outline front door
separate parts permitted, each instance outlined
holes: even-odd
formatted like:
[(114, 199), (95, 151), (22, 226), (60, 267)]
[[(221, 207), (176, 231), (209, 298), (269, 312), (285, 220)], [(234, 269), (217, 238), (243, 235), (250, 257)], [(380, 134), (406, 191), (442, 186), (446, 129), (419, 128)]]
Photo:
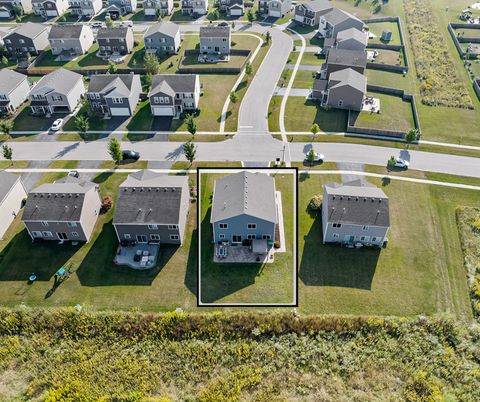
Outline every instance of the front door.
[(241, 243), (242, 239), (241, 235), (232, 235), (232, 243)]
[(137, 238), (137, 242), (142, 243), (147, 243), (148, 239), (147, 241), (147, 236), (145, 235), (137, 235), (136, 238)]
[(62, 232), (57, 232), (57, 236), (59, 240), (68, 240), (68, 237), (66, 233)]
[(119, 53), (119, 48), (115, 46), (114, 47), (113, 45), (112, 50), (114, 53)]

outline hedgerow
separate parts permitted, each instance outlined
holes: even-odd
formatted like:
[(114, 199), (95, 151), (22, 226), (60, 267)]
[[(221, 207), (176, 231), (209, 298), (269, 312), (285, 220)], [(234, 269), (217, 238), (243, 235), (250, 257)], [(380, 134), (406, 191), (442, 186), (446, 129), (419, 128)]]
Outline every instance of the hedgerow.
[(0, 309), (0, 400), (94, 401), (194, 400), (203, 401), (242, 400), (263, 401), (295, 399), (300, 400), (480, 400), (480, 327), (469, 327), (446, 318), (382, 318), (326, 316), (295, 316), (290, 313), (197, 314), (171, 313), (154, 315), (137, 312), (95, 312), (70, 310)]
[(457, 69), (443, 37), (439, 30), (439, 26), (429, 0), (404, 0), (404, 7), (409, 35), (415, 58), (417, 76), (421, 83), (421, 100), (423, 104), (431, 106), (442, 106), (473, 109), (473, 103), (467, 87), (458, 74)]

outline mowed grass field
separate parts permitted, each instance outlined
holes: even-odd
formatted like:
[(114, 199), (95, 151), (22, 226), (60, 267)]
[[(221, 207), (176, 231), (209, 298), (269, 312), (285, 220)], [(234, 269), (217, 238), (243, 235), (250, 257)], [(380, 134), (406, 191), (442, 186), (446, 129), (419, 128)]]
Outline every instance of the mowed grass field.
[(215, 180), (227, 174), (225, 173), (219, 174), (204, 172), (200, 174), (201, 186), (201, 230), (200, 234), (201, 242), (200, 293), (202, 303), (225, 303), (258, 304), (271, 303), (294, 304), (296, 287), (295, 279), (296, 269), (294, 262), (294, 195), (295, 177), (291, 172), (287, 174), (280, 172), (274, 176), (277, 191), (281, 191), (286, 243), (286, 253), (275, 253), (275, 262), (266, 264), (227, 264), (213, 263), (213, 246), (212, 241), (213, 235), (210, 220), (212, 194)]

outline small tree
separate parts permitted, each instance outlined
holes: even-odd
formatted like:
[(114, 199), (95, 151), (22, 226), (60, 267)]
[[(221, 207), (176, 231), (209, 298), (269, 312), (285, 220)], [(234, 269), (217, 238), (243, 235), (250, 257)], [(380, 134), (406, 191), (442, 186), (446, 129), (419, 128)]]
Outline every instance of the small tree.
[(158, 74), (160, 68), (160, 64), (158, 59), (156, 55), (153, 53), (146, 53), (144, 57), (144, 66), (147, 73), (153, 75)]
[(113, 26), (113, 22), (111, 18), (112, 17), (107, 16), (105, 19), (105, 26), (109, 28)]
[(58, 22), (64, 23), (65, 21), (66, 23), (66, 18), (63, 14), (58, 20)]
[(144, 77), (144, 85), (146, 88), (146, 92), (150, 92), (149, 91), (151, 87), (153, 78), (152, 74), (147, 73)]
[(214, 9), (210, 15), (210, 19), (213, 20), (218, 20), (220, 18), (220, 14), (218, 9)]
[(195, 135), (197, 128), (195, 120), (193, 115), (191, 114), (187, 114), (185, 118), (185, 121), (187, 126), (187, 130), (193, 135)]
[(314, 150), (312, 149), (311, 148), (307, 154), (306, 160), (312, 165), (314, 163), (316, 155)]
[(108, 64), (108, 73), (111, 74), (115, 74), (117, 71), (117, 66), (111, 59)]
[(191, 165), (195, 159), (196, 155), (196, 147), (193, 142), (189, 141), (183, 145), (183, 151), (186, 158), (190, 163)]
[(230, 94), (230, 100), (232, 103), (236, 103), (238, 101), (238, 97), (235, 91), (232, 91)]
[(314, 139), (316, 135), (320, 130), (320, 129), (317, 123), (315, 123), (312, 125), (310, 130), (313, 136), (313, 140)]
[(250, 8), (247, 13), (247, 18), (250, 24), (252, 24), (255, 19), (255, 16), (252, 9)]
[(163, 17), (161, 10), (158, 10), (157, 8), (156, 13), (156, 17), (157, 21), (160, 21), (158, 22), (162, 21)]
[(269, 31), (267, 31), (265, 35), (265, 41), (267, 45), (271, 42), (271, 35)]
[(246, 72), (247, 76), (251, 76), (253, 72), (253, 67), (251, 63), (251, 62), (248, 61), (245, 67), (245, 74)]
[(2, 147), (2, 154), (4, 158), (8, 160), (12, 163), (13, 154), (13, 150), (12, 149), (8, 144), (4, 144)]
[(89, 127), (89, 119), (87, 115), (82, 115), (84, 114), (75, 116), (75, 124), (80, 133), (85, 133), (88, 131)]
[(8, 64), (8, 60), (6, 56), (4, 55), (3, 55), (0, 61), (3, 66), (7, 66)]
[(391, 156), (387, 162), (387, 169), (390, 170), (394, 168), (396, 163), (396, 158), (393, 156)]
[(323, 198), (321, 194), (316, 194), (318, 195), (314, 195), (310, 201), (308, 206), (310, 210), (315, 211), (319, 211), (321, 208)]
[(235, 22), (233, 20), (231, 24), (231, 29), (234, 30), (236, 25), (235, 26)]
[(412, 128), (408, 131), (407, 131), (405, 135), (405, 139), (407, 143), (407, 149), (409, 145), (410, 144), (417, 140), (418, 131), (417, 130)]
[(108, 147), (108, 151), (112, 159), (117, 165), (121, 162), (123, 158), (120, 143), (116, 138), (112, 138), (109, 140)]
[(10, 134), (11, 130), (13, 129), (13, 124), (14, 126), (13, 120), (7, 119), (3, 119), (1, 120), (0, 121), (0, 131), (4, 134)]

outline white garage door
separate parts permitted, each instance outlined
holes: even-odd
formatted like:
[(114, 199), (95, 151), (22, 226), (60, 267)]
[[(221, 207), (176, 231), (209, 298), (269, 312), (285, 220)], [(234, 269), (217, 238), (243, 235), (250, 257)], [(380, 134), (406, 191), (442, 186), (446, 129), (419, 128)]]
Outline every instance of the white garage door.
[(145, 15), (156, 15), (156, 10), (152, 8), (144, 8), (144, 11)]
[(231, 9), (230, 12), (231, 15), (234, 16), (238, 16), (242, 15), (242, 9)]
[(53, 10), (47, 10), (46, 13), (47, 16), (58, 16), (58, 15), (57, 11)]
[(280, 11), (276, 11), (270, 10), (269, 12), (269, 16), (272, 17), (280, 18), (281, 17), (281, 13)]
[(11, 16), (9, 12), (7, 11), (0, 11), (0, 18), (11, 18)]
[(174, 108), (170, 107), (156, 107), (154, 108), (153, 109), (153, 114), (156, 116), (174, 116)]
[(114, 116), (129, 116), (130, 114), (129, 108), (112, 108), (111, 111), (111, 115)]

